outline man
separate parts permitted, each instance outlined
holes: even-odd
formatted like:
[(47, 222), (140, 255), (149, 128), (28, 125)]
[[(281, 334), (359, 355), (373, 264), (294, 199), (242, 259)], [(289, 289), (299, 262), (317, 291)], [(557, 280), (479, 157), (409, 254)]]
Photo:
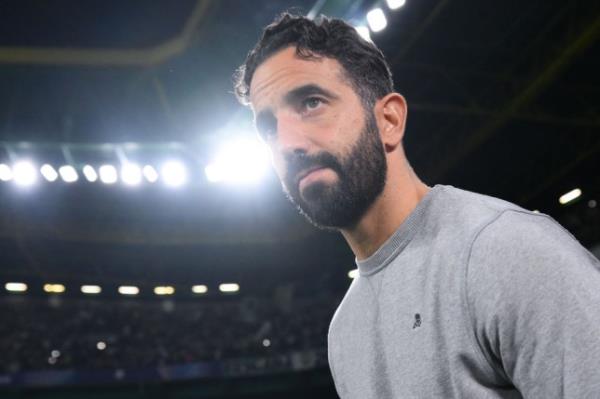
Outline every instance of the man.
[(252, 107), (258, 132), (271, 149), (274, 167), (289, 198), (314, 225), (340, 230), (355, 254), (360, 276), (354, 280), (331, 323), (329, 335), (329, 360), (337, 391), (342, 398), (600, 398), (600, 263), (551, 217), (533, 213), (508, 202), (442, 185), (430, 188), (419, 179), (407, 161), (402, 144), (407, 114), (406, 99), (394, 92), (391, 75), (382, 53), (343, 21), (323, 18), (316, 22), (286, 13), (269, 26), (237, 74), (236, 94)]

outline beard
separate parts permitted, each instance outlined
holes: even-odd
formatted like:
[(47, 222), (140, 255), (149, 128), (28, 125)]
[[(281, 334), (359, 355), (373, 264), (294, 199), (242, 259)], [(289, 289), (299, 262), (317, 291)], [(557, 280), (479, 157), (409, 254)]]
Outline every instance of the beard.
[[(373, 113), (367, 111), (367, 118), (357, 141), (352, 145), (347, 154), (337, 157), (328, 152), (321, 152), (315, 155), (293, 154), (286, 156), (287, 172), (282, 184), (287, 197), (312, 224), (319, 228), (336, 230), (355, 226), (382, 192), (386, 182), (387, 166), (385, 154)], [(338, 179), (333, 185), (317, 181), (307, 185), (301, 193), (296, 178), (301, 171), (316, 167), (321, 168), (329, 168), (337, 174)]]

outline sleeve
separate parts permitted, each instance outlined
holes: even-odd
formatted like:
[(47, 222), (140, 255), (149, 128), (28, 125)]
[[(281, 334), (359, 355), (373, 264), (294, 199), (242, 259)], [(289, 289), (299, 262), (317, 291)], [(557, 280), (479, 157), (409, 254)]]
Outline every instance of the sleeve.
[(480, 231), (473, 242), (467, 266), (467, 302), (478, 345), (491, 367), (519, 390), (524, 398), (600, 398), (600, 261), (578, 243), (576, 239), (550, 217), (518, 211), (505, 211)]

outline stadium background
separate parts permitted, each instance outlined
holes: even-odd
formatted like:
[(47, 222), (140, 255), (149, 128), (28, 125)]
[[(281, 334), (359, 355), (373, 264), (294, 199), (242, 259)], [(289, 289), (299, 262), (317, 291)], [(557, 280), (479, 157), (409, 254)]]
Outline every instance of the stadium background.
[[(352, 254), (339, 235), (312, 229), (286, 201), (254, 135), (250, 111), (238, 105), (232, 93), (232, 73), (255, 42), (264, 26), (283, 10), (343, 17), (357, 26), (367, 26), (366, 13), (380, 7), (388, 26), (369, 35), (389, 58), (397, 90), (408, 98), (409, 112), (405, 149), (417, 173), (429, 184), (448, 184), (502, 198), (553, 216), (598, 257), (600, 243), (599, 70), (600, 5), (597, 1), (511, 0), (505, 2), (409, 0), (393, 11), (384, 1), (343, 0), (269, 1), (190, 1), (13, 0), (0, 2), (0, 327), (0, 396), (10, 398), (146, 398), (275, 398), (336, 397), (327, 365), (326, 336), (328, 322), (351, 280), (348, 273), (355, 268)], [(560, 197), (577, 189), (572, 199), (561, 205)]]

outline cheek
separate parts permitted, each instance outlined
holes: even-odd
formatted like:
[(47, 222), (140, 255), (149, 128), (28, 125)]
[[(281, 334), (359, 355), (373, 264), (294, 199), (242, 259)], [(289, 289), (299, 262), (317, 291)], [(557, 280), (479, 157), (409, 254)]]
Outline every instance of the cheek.
[(285, 178), (286, 168), (285, 162), (282, 155), (278, 152), (274, 150), (271, 147), (270, 151), (271, 157), (271, 162), (274, 169), (280, 180), (282, 180)]

